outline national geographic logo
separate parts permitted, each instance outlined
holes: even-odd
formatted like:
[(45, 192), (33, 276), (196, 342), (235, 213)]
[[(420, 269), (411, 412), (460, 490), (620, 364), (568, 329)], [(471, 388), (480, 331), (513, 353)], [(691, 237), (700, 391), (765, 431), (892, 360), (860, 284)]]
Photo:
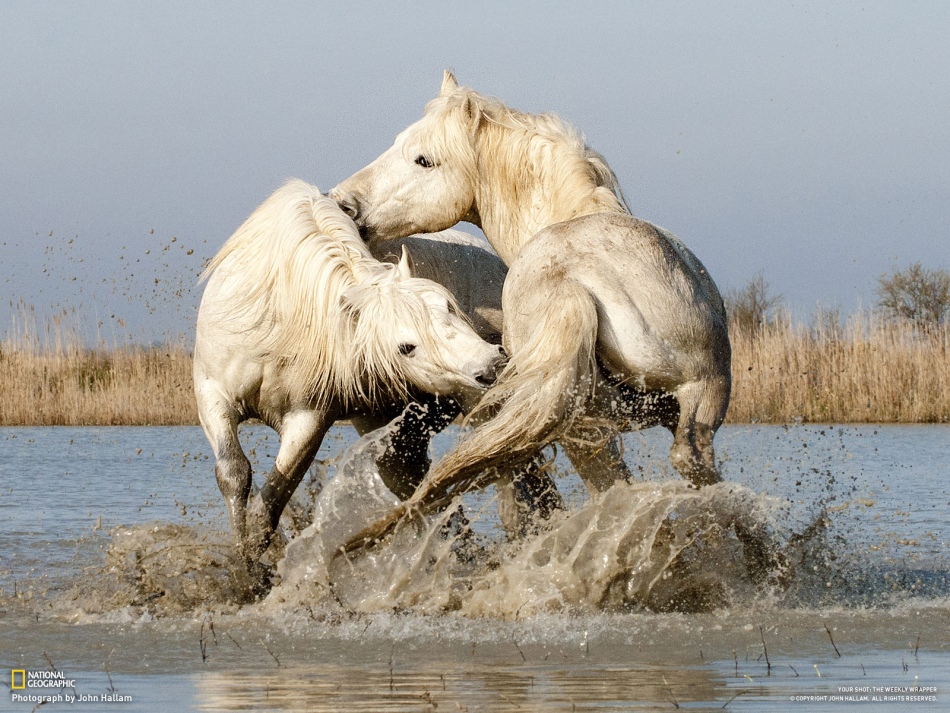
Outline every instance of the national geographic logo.
[(109, 693), (99, 694), (81, 694), (76, 691), (76, 679), (68, 678), (62, 671), (46, 670), (12, 669), (10, 675), (10, 699), (12, 703), (36, 704), (33, 711), (41, 705), (61, 703), (72, 704), (95, 703), (131, 703), (133, 699), (132, 695), (121, 694), (112, 689)]
[(75, 690), (76, 684), (75, 679), (68, 679), (62, 671), (36, 671), (21, 669), (19, 670), (11, 670), (11, 690), (23, 690), (28, 688), (59, 689), (67, 688)]
[(43, 705), (50, 703), (72, 703), (76, 701), (77, 697), (75, 689), (76, 683), (74, 679), (68, 679), (61, 671), (35, 671), (24, 669), (13, 669), (11, 672), (10, 699), (12, 703), (22, 703)]

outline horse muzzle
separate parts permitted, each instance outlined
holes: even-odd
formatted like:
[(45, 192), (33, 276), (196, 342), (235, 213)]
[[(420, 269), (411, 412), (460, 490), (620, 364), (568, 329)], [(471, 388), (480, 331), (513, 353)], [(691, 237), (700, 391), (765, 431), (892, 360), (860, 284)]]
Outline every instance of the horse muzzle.
[(508, 362), (508, 355), (502, 346), (497, 346), (498, 355), (482, 370), (474, 374), (474, 380), (483, 387), (488, 388), (494, 385), (501, 373), (504, 369)]

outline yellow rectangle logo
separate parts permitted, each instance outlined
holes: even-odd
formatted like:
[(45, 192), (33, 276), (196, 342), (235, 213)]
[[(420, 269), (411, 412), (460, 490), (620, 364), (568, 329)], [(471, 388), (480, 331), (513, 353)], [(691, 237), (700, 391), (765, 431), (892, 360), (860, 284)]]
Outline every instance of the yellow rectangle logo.
[[(25, 689), (26, 674), (26, 670), (11, 670), (11, 689)], [(19, 685), (17, 682), (17, 677), (19, 674)]]

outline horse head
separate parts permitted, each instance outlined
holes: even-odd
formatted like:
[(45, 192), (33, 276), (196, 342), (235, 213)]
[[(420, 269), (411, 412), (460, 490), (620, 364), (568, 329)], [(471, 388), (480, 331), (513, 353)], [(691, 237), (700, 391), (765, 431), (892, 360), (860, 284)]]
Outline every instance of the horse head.
[(329, 194), (357, 224), (364, 239), (368, 241), (395, 239), (419, 232), (435, 232), (449, 228), (463, 219), (479, 224), (475, 209), (476, 151), (476, 134), (483, 117), (476, 94), (471, 90), (459, 87), (453, 75), (446, 71), (439, 96), (427, 104), (423, 117), (400, 133), (392, 146), (370, 164), (333, 188)]
[(363, 373), (376, 375), (389, 384), (407, 383), (426, 392), (454, 397), (469, 409), (495, 381), (507, 360), (504, 350), (481, 339), (467, 320), (460, 313), (452, 295), (439, 284), (413, 276), (411, 258), (404, 245), (398, 264), (367, 283), (351, 288), (341, 297), (341, 306), (351, 317), (357, 354), (364, 364)]

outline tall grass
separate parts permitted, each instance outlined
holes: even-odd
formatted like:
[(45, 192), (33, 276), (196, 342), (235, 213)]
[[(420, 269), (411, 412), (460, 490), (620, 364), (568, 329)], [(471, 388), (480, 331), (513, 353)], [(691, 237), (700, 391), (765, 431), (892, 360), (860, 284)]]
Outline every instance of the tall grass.
[(184, 344), (169, 344), (153, 347), (107, 345), (97, 338), (95, 347), (86, 347), (73, 313), (68, 310), (39, 322), (33, 308), (20, 303), (15, 309), (14, 324), (0, 347), (0, 425), (177, 425), (198, 423), (191, 375), (191, 355)]
[(841, 324), (836, 316), (819, 313), (810, 327), (796, 322), (786, 314), (754, 330), (732, 327), (733, 365), (733, 396), (727, 419), (731, 423), (764, 422), (853, 422), (950, 423), (950, 326), (943, 322), (924, 330), (911, 322), (888, 320), (873, 313), (857, 314)]
[[(732, 326), (733, 364), (733, 394), (727, 421), (733, 423), (851, 422), (950, 423), (950, 327), (945, 324), (924, 331), (907, 322), (888, 321), (872, 313), (862, 313), (840, 323), (836, 315), (820, 315), (808, 326), (785, 315), (751, 330)], [(39, 322), (33, 309), (21, 304), (12, 329), (0, 346), (0, 425), (185, 425), (198, 423), (191, 378), (191, 356), (185, 343), (148, 347), (107, 345), (99, 338), (94, 348), (85, 345), (73, 315), (67, 311)]]

